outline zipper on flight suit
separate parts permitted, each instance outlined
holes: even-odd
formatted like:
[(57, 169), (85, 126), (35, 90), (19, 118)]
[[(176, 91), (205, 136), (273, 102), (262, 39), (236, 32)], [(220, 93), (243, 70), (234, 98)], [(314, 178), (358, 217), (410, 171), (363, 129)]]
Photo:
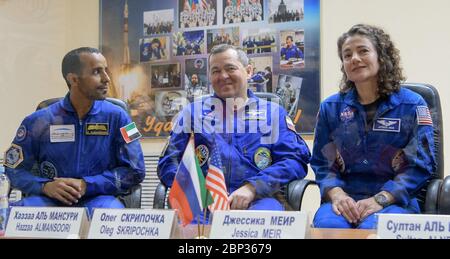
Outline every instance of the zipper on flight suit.
[[(365, 128), (367, 123), (365, 110), (363, 108), (364, 114), (365, 116), (363, 117), (364, 123), (364, 139), (363, 137), (364, 145), (364, 152), (367, 153), (367, 147), (366, 142), (367, 144), (367, 139), (369, 132), (373, 130), (373, 124), (371, 129), (370, 127), (369, 129), (366, 133)], [(380, 117), (382, 116), (390, 110), (389, 106), (387, 109), (386, 109), (380, 112), (379, 111), (379, 107), (377, 107), (377, 110), (373, 119), (373, 123), (376, 123), (376, 120)], [(365, 158), (364, 161), (367, 161), (367, 158)]]
[(368, 161), (366, 155), (368, 151), (367, 145), (367, 141), (368, 131), (366, 132), (367, 121), (366, 117), (367, 115), (363, 106), (359, 104), (358, 107), (357, 107), (362, 116), (361, 116), (363, 121), (362, 134), (363, 137), (362, 137), (364, 152), (364, 159), (362, 162), (367, 165), (368, 163)]
[(228, 164), (227, 168), (228, 174), (228, 182), (231, 187), (231, 176), (232, 172), (231, 168), (232, 148), (230, 148), (232, 143), (232, 135), (231, 133), (227, 133), (228, 151)]
[(76, 175), (79, 176), (80, 169), (80, 165), (81, 155), (82, 146), (83, 138), (82, 140), (83, 130), (83, 120), (79, 119), (79, 126), (78, 135), (79, 133), (78, 139), (79, 143), (78, 141), (77, 154), (77, 158)]

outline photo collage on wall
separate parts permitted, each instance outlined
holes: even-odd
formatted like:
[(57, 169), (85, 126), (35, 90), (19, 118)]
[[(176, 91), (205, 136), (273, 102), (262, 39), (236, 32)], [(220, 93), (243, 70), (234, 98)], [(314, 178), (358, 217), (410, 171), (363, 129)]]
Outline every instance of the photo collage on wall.
[(303, 134), (312, 134), (315, 126), (315, 118), (320, 102), (320, 0), (167, 0), (161, 1), (139, 0), (100, 0), (101, 14), (101, 49), (108, 62), (112, 81), (110, 95), (128, 102), (130, 115), (144, 137), (161, 137), (168, 136), (172, 127), (172, 121), (179, 111), (198, 97), (214, 93), (209, 81), (208, 56), (212, 48), (220, 44), (229, 44), (242, 48), (249, 57), (253, 70), (248, 80), (248, 88), (255, 92), (268, 92), (278, 95), (280, 102), (296, 125), (297, 131)]

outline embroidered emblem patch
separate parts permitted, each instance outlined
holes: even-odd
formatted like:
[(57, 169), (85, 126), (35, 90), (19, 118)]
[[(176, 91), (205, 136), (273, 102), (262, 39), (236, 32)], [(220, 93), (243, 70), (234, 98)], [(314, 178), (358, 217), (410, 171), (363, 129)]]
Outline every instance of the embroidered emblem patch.
[(354, 119), (354, 109), (350, 107), (346, 107), (340, 114), (340, 120), (343, 122), (348, 122)]
[(391, 162), (391, 166), (394, 172), (399, 172), (401, 168), (405, 167), (407, 162), (404, 151), (402, 150), (398, 150), (400, 151), (397, 151), (393, 158)]
[(15, 142), (20, 142), (24, 140), (26, 138), (27, 132), (26, 127), (23, 125), (21, 125), (17, 131), (15, 140), (17, 141)]
[(268, 167), (272, 164), (272, 160), (271, 153), (269, 149), (264, 147), (259, 147), (255, 153), (254, 157), (254, 161), (256, 165), (259, 169), (263, 170)]
[(51, 179), (55, 179), (53, 178), (57, 177), (57, 170), (55, 166), (50, 162), (46, 161), (45, 161), (41, 163), (40, 167), (40, 171), (42, 176)]
[(85, 135), (92, 136), (105, 136), (109, 135), (109, 123), (87, 123), (85, 127)]
[(4, 159), (5, 157), (4, 165), (10, 168), (16, 168), (24, 159), (22, 150), (21, 146), (15, 145), (17, 144), (12, 144), (10, 148), (5, 152)]
[(196, 147), (195, 152), (199, 162), (199, 165), (202, 166), (206, 163), (209, 157), (209, 149), (204, 145), (200, 145)]

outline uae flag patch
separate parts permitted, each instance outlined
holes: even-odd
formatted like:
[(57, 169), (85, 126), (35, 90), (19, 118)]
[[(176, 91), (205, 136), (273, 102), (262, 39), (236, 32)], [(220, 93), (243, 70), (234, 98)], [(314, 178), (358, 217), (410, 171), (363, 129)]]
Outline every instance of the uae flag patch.
[(120, 129), (122, 136), (127, 144), (133, 141), (138, 139), (142, 136), (138, 130), (134, 122), (131, 123), (121, 128)]

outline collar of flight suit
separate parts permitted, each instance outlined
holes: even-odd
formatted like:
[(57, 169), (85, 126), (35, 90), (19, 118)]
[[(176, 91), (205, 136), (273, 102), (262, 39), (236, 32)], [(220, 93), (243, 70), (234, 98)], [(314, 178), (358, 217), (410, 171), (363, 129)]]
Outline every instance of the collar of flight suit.
[[(396, 107), (397, 106), (401, 103), (400, 92), (401, 91), (397, 92), (394, 92), (387, 97), (386, 99), (381, 102), (377, 110), (378, 110), (378, 114), (382, 114)], [(358, 108), (362, 108), (362, 106), (358, 100), (358, 95), (356, 89), (357, 88), (352, 88), (351, 90), (346, 93), (344, 97), (344, 101), (347, 105), (352, 106)]]
[[(253, 103), (258, 101), (258, 97), (256, 97), (254, 93), (249, 89), (247, 89), (247, 98), (248, 98), (245, 104), (240, 107), (240, 109), (246, 108), (244, 107), (247, 105), (249, 105)], [(221, 100), (225, 107), (226, 102), (225, 101), (215, 93), (213, 95), (214, 98), (217, 98)]]
[[(70, 92), (66, 94), (66, 95), (62, 101), (62, 105), (63, 109), (69, 112), (75, 113), (76, 112), (70, 100)], [(101, 110), (102, 102), (104, 101), (100, 100), (96, 100), (93, 104), (87, 115), (93, 115), (98, 114)]]

